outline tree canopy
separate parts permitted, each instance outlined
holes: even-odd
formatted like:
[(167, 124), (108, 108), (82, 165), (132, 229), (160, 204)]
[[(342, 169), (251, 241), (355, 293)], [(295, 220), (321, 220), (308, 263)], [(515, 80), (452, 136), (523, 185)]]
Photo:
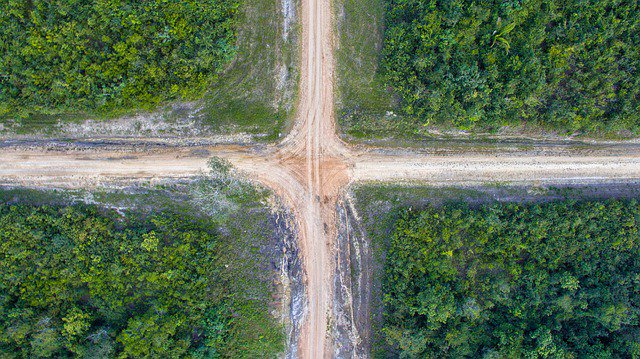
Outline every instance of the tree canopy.
[(640, 130), (640, 7), (638, 1), (616, 0), (486, 0), (386, 0), (386, 27), (382, 63), (382, 71), (388, 83), (401, 98), (404, 112), (424, 124), (451, 125), (464, 129), (494, 129), (507, 125), (517, 126), (528, 123), (555, 130), (592, 132), (603, 131)]
[(542, 204), (492, 204), (474, 210), (464, 205), (450, 205), (418, 211), (406, 211), (398, 221), (387, 248), (382, 286), (384, 311), (382, 329), (390, 357), (419, 358), (636, 358), (640, 356), (640, 245), (639, 230), (640, 208), (638, 202), (612, 201), (602, 202), (557, 202)]
[[(230, 248), (223, 240), (217, 222), (181, 213), (152, 213), (143, 215), (127, 211), (123, 216), (115, 211), (87, 205), (55, 206), (11, 205), (0, 204), (0, 358), (77, 357), (161, 358), (273, 357), (282, 350), (283, 333), (267, 310), (268, 304), (256, 294), (267, 285), (255, 276), (248, 283), (238, 284), (245, 277), (235, 269), (246, 267), (246, 253), (226, 253)], [(255, 293), (246, 294), (241, 288), (249, 285)]]
[(202, 95), (222, 67), (235, 54), (235, 47), (238, 0), (189, 1), (161, 0), (144, 1), (96, 0), (89, 1), (67, 0), (50, 1), (32, 0), (9, 1), (3, 0), (0, 4), (0, 85), (0, 116), (24, 116), (34, 113), (88, 112), (105, 111), (116, 108), (145, 108), (155, 106), (161, 101), (184, 98), (189, 99)]

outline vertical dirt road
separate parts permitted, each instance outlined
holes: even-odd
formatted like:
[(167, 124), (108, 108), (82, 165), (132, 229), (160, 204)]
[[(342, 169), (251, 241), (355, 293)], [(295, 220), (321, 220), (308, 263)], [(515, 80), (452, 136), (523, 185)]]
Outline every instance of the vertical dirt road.
[(330, 0), (302, 0), (302, 49), (300, 97), (296, 119), (287, 137), (271, 151), (263, 163), (256, 163), (256, 159), (250, 156), (237, 156), (233, 155), (226, 157), (238, 168), (272, 188), (293, 209), (298, 227), (299, 242), (304, 264), (308, 304), (305, 323), (301, 333), (297, 353), (302, 358), (319, 358), (332, 357), (332, 344), (328, 331), (331, 312), (331, 284), (333, 269), (332, 243), (336, 235), (336, 218), (335, 207), (340, 190), (348, 184), (350, 176), (348, 161), (351, 153), (337, 137), (333, 105), (333, 60), (331, 10)]
[(332, 259), (331, 252), (332, 242), (335, 237), (335, 205), (340, 188), (348, 183), (347, 166), (343, 160), (348, 151), (337, 137), (333, 113), (333, 58), (331, 30), (331, 9), (329, 0), (302, 0), (302, 61), (300, 95), (301, 101), (299, 105), (297, 119), (291, 131), (282, 143), (277, 155), (286, 167), (293, 168), (306, 193), (297, 196), (297, 201), (290, 204), (298, 215), (299, 239), (305, 265), (308, 302), (308, 317), (302, 333), (298, 354), (305, 358), (322, 358), (331, 356), (330, 345), (327, 340), (328, 317), (330, 316)]

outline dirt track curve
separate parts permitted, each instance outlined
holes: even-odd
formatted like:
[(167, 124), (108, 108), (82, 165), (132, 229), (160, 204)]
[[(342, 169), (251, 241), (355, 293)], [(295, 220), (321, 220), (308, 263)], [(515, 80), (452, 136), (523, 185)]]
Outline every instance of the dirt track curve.
[(206, 171), (208, 154), (226, 158), (250, 177), (273, 189), (294, 212), (299, 232), (299, 242), (303, 258), (308, 303), (305, 324), (300, 337), (298, 353), (303, 358), (318, 358), (333, 357), (329, 331), (333, 262), (332, 244), (336, 236), (336, 202), (342, 190), (352, 181), (406, 181), (435, 184), (481, 183), (492, 182), (525, 182), (566, 183), (640, 179), (640, 146), (623, 144), (572, 147), (564, 146), (530, 145), (531, 149), (522, 151), (514, 150), (512, 145), (498, 146), (491, 150), (457, 149), (419, 152), (348, 148), (337, 136), (333, 114), (333, 64), (330, 0), (302, 0), (302, 60), (300, 98), (297, 119), (290, 133), (280, 144), (259, 148), (233, 146), (189, 147), (157, 147), (139, 148), (126, 143), (119, 146), (91, 146), (87, 148), (53, 146), (49, 143), (27, 146), (4, 143), (0, 150), (0, 184), (45, 187), (90, 187), (109, 182), (143, 181), (193, 177)]

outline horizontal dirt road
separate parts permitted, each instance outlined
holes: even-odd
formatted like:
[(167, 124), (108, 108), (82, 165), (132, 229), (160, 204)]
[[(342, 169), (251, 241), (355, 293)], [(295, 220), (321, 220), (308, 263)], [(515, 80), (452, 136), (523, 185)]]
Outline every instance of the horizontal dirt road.
[[(139, 151), (134, 149), (53, 150), (44, 147), (27, 149), (17, 148), (0, 148), (0, 184), (34, 186), (49, 188), (56, 187), (91, 187), (116, 181), (133, 182), (146, 182), (154, 180), (188, 178), (208, 172), (208, 157), (201, 156), (200, 151), (231, 160), (242, 171), (273, 187), (283, 187), (278, 192), (285, 194), (293, 201), (298, 201), (300, 191), (306, 191), (309, 182), (304, 180), (307, 163), (297, 157), (276, 157), (276, 152), (262, 156), (251, 151), (225, 147), (175, 148)], [(328, 159), (322, 160), (322, 184), (328, 192), (336, 192), (345, 184), (352, 181), (412, 182), (418, 184), (460, 184), (482, 182), (527, 183), (545, 181), (553, 183), (570, 183), (582, 181), (618, 181), (640, 179), (640, 148), (626, 147), (610, 156), (586, 154), (578, 150), (561, 155), (555, 154), (520, 155), (495, 153), (483, 154), (429, 155), (405, 153), (401, 155), (348, 151), (333, 162)]]
[(369, 155), (359, 156), (354, 162), (352, 177), (353, 181), (424, 182), (435, 184), (457, 184), (487, 182), (505, 182), (509, 183), (522, 182), (579, 183), (598, 181), (623, 180), (640, 178), (640, 154), (636, 149), (622, 156), (600, 156), (573, 154), (563, 156), (555, 155), (514, 156), (494, 155), (460, 155), (443, 157), (439, 156), (419, 156), (405, 155), (401, 156)]

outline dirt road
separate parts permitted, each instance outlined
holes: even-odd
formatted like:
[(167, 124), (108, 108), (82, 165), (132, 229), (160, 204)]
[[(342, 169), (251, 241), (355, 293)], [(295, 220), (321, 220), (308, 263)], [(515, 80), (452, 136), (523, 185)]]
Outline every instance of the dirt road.
[(495, 155), (491, 156), (463, 155), (442, 157), (443, 156), (401, 156), (369, 155), (360, 157), (355, 163), (352, 177), (354, 181), (377, 181), (396, 182), (401, 181), (410, 182), (414, 181), (423, 182), (426, 178), (430, 184), (455, 184), (490, 182), (532, 182), (569, 183), (618, 180), (640, 178), (640, 153), (636, 149), (622, 157), (600, 156), (582, 156), (578, 154), (562, 156), (554, 155), (543, 155), (520, 157)]
[(89, 149), (79, 149), (69, 146), (62, 148), (52, 143), (32, 144), (28, 147), (5, 145), (0, 148), (0, 184), (45, 187), (90, 187), (113, 182), (157, 181), (196, 176), (207, 171), (207, 156), (212, 155), (226, 158), (250, 177), (273, 189), (295, 213), (299, 234), (299, 241), (304, 264), (308, 303), (306, 317), (297, 352), (303, 358), (331, 358), (333, 345), (330, 332), (333, 261), (332, 244), (336, 235), (336, 202), (341, 191), (352, 181), (409, 181), (430, 184), (446, 184), (500, 182), (540, 182), (563, 183), (595, 181), (640, 179), (640, 146), (612, 145), (604, 149), (586, 146), (559, 150), (542, 146), (534, 151), (513, 150), (513, 144), (484, 151), (439, 148), (437, 152), (428, 153), (348, 148), (337, 138), (333, 114), (333, 64), (330, 7), (329, 0), (302, 0), (302, 49), (301, 90), (297, 119), (288, 136), (278, 145), (256, 148), (233, 146), (171, 146), (140, 149), (130, 143), (117, 146), (95, 146)]

